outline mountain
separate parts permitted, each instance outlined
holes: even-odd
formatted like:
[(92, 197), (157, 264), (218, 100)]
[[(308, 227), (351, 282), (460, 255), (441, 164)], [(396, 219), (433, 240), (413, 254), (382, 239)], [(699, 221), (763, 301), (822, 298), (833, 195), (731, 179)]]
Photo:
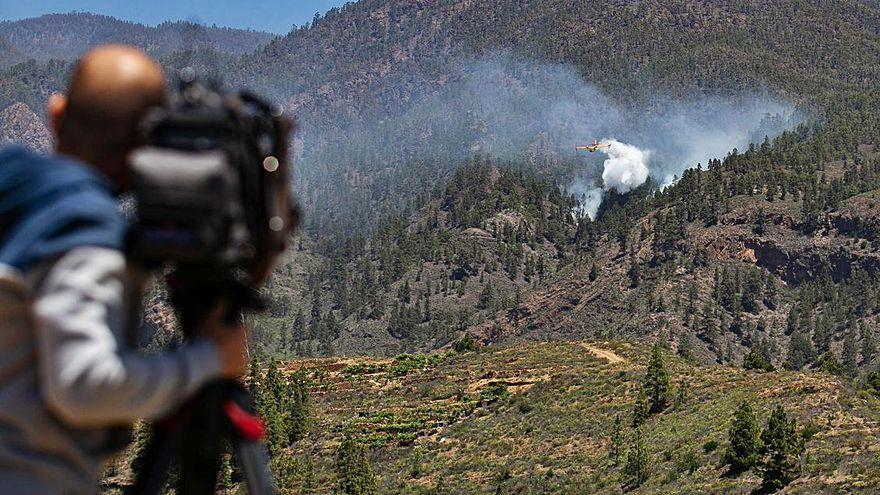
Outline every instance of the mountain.
[[(245, 71), (277, 94), (292, 98), (294, 107), (305, 112), (335, 112), (346, 117), (373, 117), (377, 109), (393, 114), (406, 103), (449, 83), (458, 59), (505, 48), (535, 59), (574, 65), (584, 77), (614, 94), (645, 97), (645, 90), (726, 92), (767, 87), (803, 96), (844, 87), (870, 88), (879, 71), (872, 62), (880, 51), (880, 38), (875, 29), (880, 17), (876, 2), (851, 0), (838, 4), (778, 0), (771, 2), (718, 2), (694, 0), (588, 3), (567, 0), (550, 2), (528, 0), (458, 1), (401, 1), (369, 0), (349, 4), (267, 45), (246, 61)], [(279, 69), (287, 77), (277, 77)]]
[[(306, 124), (326, 111), (340, 118), (321, 130), (304, 155), (305, 201), (315, 209), (318, 258), (304, 279), (287, 282), (282, 297), (292, 302), (289, 313), (261, 327), (281, 342), (309, 341), (300, 350), (313, 353), (322, 337), (325, 350), (390, 353), (442, 346), (466, 328), (486, 342), (517, 338), (647, 337), (674, 341), (706, 361), (740, 362), (750, 348), (759, 348), (778, 366), (814, 366), (824, 352), (833, 352), (854, 373), (873, 367), (876, 326), (873, 298), (859, 301), (874, 283), (870, 198), (874, 189), (880, 101), (874, 84), (879, 9), (873, 2), (853, 2), (839, 25), (830, 4), (779, 1), (766, 4), (735, 2), (622, 3), (609, 9), (566, 2), (445, 3), (441, 4), (360, 2), (268, 45), (248, 71), (260, 75), (259, 65), (282, 59), (294, 72), (267, 89), (291, 95)], [(469, 131), (451, 145), (448, 113), (466, 109), (473, 98), (440, 98), (445, 105), (421, 106), (431, 93), (462, 95), (452, 88), (473, 69), (454, 70), (461, 57), (499, 49), (576, 66), (578, 75), (596, 82), (624, 113), (630, 107), (657, 112), (655, 104), (643, 102), (652, 91), (675, 95), (708, 92), (726, 98), (763, 88), (792, 99), (812, 114), (807, 123), (763, 144), (733, 144), (661, 195), (650, 184), (630, 194), (609, 193), (597, 222), (586, 221), (575, 203), (540, 193), (546, 203), (535, 216), (534, 201), (497, 201), (491, 193), (473, 224), (446, 222), (453, 203), (433, 193), (444, 188), (467, 197), (469, 184), (491, 184), (486, 173), (463, 182), (452, 173), (465, 162), (451, 147), (472, 149), (473, 143), (500, 137), (477, 118), (464, 120)], [(552, 136), (537, 132), (513, 160), (515, 168), (566, 189), (582, 162), (560, 151)], [(518, 90), (544, 68), (513, 63), (513, 71), (490, 81)], [(358, 230), (367, 214), (376, 226), (369, 245), (354, 235), (327, 238), (326, 229)], [(488, 308), (476, 306), (490, 282), (504, 311), (484, 322)], [(339, 63), (305, 66), (311, 49), (333, 55), (340, 36)], [(532, 213), (510, 227), (514, 238), (491, 229), (493, 217), (518, 219), (528, 209)], [(373, 280), (368, 303), (351, 302), (343, 290), (363, 293), (363, 280)], [(448, 308), (453, 314), (436, 314), (437, 322), (423, 322), (426, 300), (431, 308)], [(536, 281), (523, 273), (539, 261), (551, 269)], [(403, 224), (386, 230), (388, 211), (405, 211)], [(380, 130), (364, 134), (357, 121), (375, 118)], [(556, 234), (548, 237), (538, 223), (558, 223)], [(811, 32), (827, 33), (817, 44)]]
[[(720, 2), (690, 0), (596, 3), (570, 1), (411, 1), (364, 0), (328, 12), (311, 23), (248, 53), (255, 44), (244, 41), (222, 53), (209, 41), (194, 45), (205, 48), (195, 61), (205, 73), (221, 76), (232, 86), (249, 86), (270, 94), (299, 116), (297, 186), (311, 233), (372, 232), (384, 214), (414, 205), (423, 191), (442, 186), (461, 161), (469, 158), (474, 150), (491, 149), (500, 133), (540, 119), (540, 112), (557, 102), (517, 110), (519, 118), (511, 120), (493, 96), (482, 98), (476, 88), (500, 88), (503, 103), (517, 98), (520, 86), (547, 86), (533, 65), (560, 67), (594, 87), (610, 102), (635, 116), (657, 114), (658, 94), (673, 101), (692, 101), (707, 97), (730, 98), (732, 107), (753, 93), (769, 94), (820, 118), (843, 97), (874, 88), (880, 44), (876, 28), (880, 14), (875, 1), (850, 0), (837, 4), (788, 0)], [(77, 41), (68, 52), (72, 57), (91, 42), (120, 40), (117, 28), (131, 33), (129, 41), (156, 50), (170, 70), (193, 63), (191, 55), (168, 51), (180, 47), (180, 35), (168, 35), (169, 44), (143, 32), (158, 33), (160, 28), (143, 28), (93, 15), (64, 15), (72, 28), (58, 29), (53, 16), (9, 24), (1, 31), (23, 32), (24, 54), (57, 53), (59, 45), (44, 33), (63, 33)], [(552, 162), (560, 157), (571, 158), (570, 125), (562, 132), (551, 127), (521, 137), (517, 152), (534, 157), (533, 164), (570, 177), (571, 170), (559, 170)], [(486, 64), (500, 57), (520, 61), (488, 81), (482, 78)], [(2, 92), (0, 101), (23, 101), (33, 108), (36, 95), (7, 96)], [(588, 113), (592, 96), (575, 95), (579, 113)], [(12, 86), (22, 79), (20, 73), (0, 77)], [(580, 129), (583, 138), (594, 138), (589, 129)], [(216, 32), (205, 27), (208, 39)]]
[[(191, 65), (205, 74), (215, 74), (235, 62), (240, 55), (251, 53), (259, 47), (273, 39), (275, 35), (255, 31), (205, 26), (187, 22), (166, 22), (154, 27), (123, 21), (110, 17), (86, 13), (50, 14), (25, 20), (0, 22), (0, 110), (21, 102), (33, 110), (43, 108), (49, 95), (57, 91), (63, 91), (72, 63), (92, 46), (105, 43), (123, 43), (137, 46), (158, 59), (172, 75), (176, 69)], [(37, 146), (41, 143), (29, 143)]]
[(155, 27), (119, 20), (111, 17), (85, 13), (48, 14), (35, 18), (0, 23), (0, 38), (4, 38), (10, 47), (18, 52), (19, 61), (34, 59), (42, 61), (54, 59), (73, 60), (95, 45), (106, 43), (120, 43), (134, 45), (157, 57), (176, 51), (209, 48), (219, 52), (234, 54), (248, 53), (271, 40), (274, 35), (257, 31), (210, 27), (188, 22), (165, 22)]
[[(828, 313), (837, 304), (810, 294), (829, 289), (824, 273), (843, 295), (864, 287), (847, 287), (853, 274), (873, 274), (871, 253), (857, 250), (874, 238), (866, 201), (854, 199), (873, 190), (880, 101), (876, 90), (880, 11), (876, 3), (851, 0), (838, 7), (824, 2), (619, 2), (606, 7), (579, 2), (483, 1), (392, 2), (371, 0), (348, 5), (255, 49), (257, 34), (237, 33), (236, 46), (223, 53), (208, 45), (194, 51), (173, 51), (172, 42), (154, 48), (169, 69), (196, 60), (204, 71), (225, 74), (230, 84), (252, 86), (272, 94), (299, 116), (301, 131), (296, 146), (298, 192), (309, 219), (300, 249), (273, 282), (274, 314), (256, 325), (266, 349), (307, 352), (388, 353), (444, 347), (467, 329), (487, 342), (518, 336), (666, 335), (692, 341), (706, 360), (737, 361), (759, 338), (784, 349), (799, 328), (798, 343), (822, 327), (814, 348), (841, 352), (852, 322), (867, 326), (851, 339), (860, 344), (875, 325), (869, 308)], [(573, 156), (572, 143), (600, 132), (618, 133), (657, 151), (656, 161), (684, 163), (673, 171), (681, 182), (659, 194), (660, 174), (632, 193), (607, 192), (595, 223), (584, 219), (580, 198), (566, 195), (578, 180), (600, 184), (602, 161)], [(185, 25), (145, 28), (98, 16), (73, 14), (3, 24), (0, 34), (23, 53), (51, 52), (45, 33), (63, 32), (81, 48), (123, 33), (139, 43), (163, 29), (184, 29)], [(67, 62), (32, 60), (6, 69), (0, 78), (2, 107), (21, 101), (33, 109), (62, 84)], [(766, 130), (775, 117), (748, 119), (741, 136), (707, 136), (720, 144), (696, 159), (677, 148), (702, 147), (703, 130), (743, 116), (728, 110), (751, 105), (760, 110), (800, 113), (801, 117)], [(776, 308), (750, 300), (734, 302), (717, 294), (722, 286), (740, 294), (759, 277), (781, 294)], [(692, 304), (670, 306), (696, 286)], [(861, 206), (860, 214), (840, 213), (849, 200)], [(790, 331), (776, 334), (796, 306)], [(547, 108), (567, 108), (562, 117), (544, 114)], [(683, 174), (699, 162), (711, 167)], [(70, 22), (71, 30), (57, 29), (55, 22)]]
[[(429, 162), (432, 170), (447, 178), (458, 160), (437, 157), (461, 157), (498, 134), (485, 123), (506, 110), (472, 97), (476, 86), (502, 86), (514, 92), (534, 79), (532, 64), (564, 65), (624, 108), (651, 114), (657, 94), (689, 101), (709, 95), (734, 98), (765, 91), (820, 113), (842, 95), (874, 88), (880, 45), (876, 27), (880, 21), (880, 11), (875, 2), (851, 1), (840, 4), (789, 1), (759, 2), (660, 1), (599, 3), (568, 1), (371, 1), (352, 3), (274, 41), (244, 61), (233, 80), (238, 84), (253, 84), (283, 101), (300, 116), (303, 147), (298, 178), (311, 226), (333, 227), (342, 232), (377, 225), (383, 211), (404, 207), (417, 201), (416, 192), (438, 185), (407, 169), (418, 162)], [(570, 155), (569, 136), (546, 129), (545, 135), (533, 134), (521, 148)], [(525, 68), (514, 67), (497, 80), (469, 82), (484, 64), (498, 55), (526, 61)], [(540, 120), (533, 110), (521, 120)], [(507, 129), (521, 123), (509, 121)]]
[(609, 194), (596, 221), (585, 217), (576, 198), (562, 194), (558, 186), (508, 165), (483, 161), (466, 166), (412, 217), (388, 219), (370, 241), (356, 238), (323, 253), (303, 242), (273, 278), (267, 292), (274, 301), (271, 312), (253, 320), (257, 341), (272, 349), (296, 355), (335, 353), (393, 355), (399, 352), (427, 351), (451, 345), (465, 330), (483, 344), (527, 340), (597, 338), (658, 340), (701, 362), (742, 363), (749, 351), (759, 352), (775, 366), (797, 369), (822, 365), (822, 355), (840, 360), (844, 374), (855, 376), (877, 365), (878, 299), (876, 287), (880, 271), (875, 234), (880, 173), (880, 155), (873, 144), (861, 144), (855, 153), (840, 160), (824, 159), (814, 151), (822, 149), (823, 136), (801, 129), (708, 164), (710, 168), (688, 171), (676, 185), (654, 194), (648, 185), (626, 195)]

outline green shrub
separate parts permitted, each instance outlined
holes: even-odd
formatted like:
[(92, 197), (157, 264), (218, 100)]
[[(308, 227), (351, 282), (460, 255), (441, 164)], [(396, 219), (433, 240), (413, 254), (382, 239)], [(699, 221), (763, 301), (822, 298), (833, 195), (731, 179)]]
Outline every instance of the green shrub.
[(676, 460), (676, 468), (679, 473), (686, 473), (691, 474), (700, 468), (700, 462), (696, 452), (689, 448), (680, 454)]
[(744, 359), (743, 366), (745, 370), (754, 370), (768, 372), (776, 371), (775, 368), (763, 353), (754, 348), (753, 347)]
[(457, 341), (453, 344), (453, 350), (457, 353), (463, 353), (475, 351), (477, 350), (477, 343), (469, 333), (465, 333), (462, 338)]
[(489, 385), (480, 391), (479, 400), (482, 405), (487, 405), (509, 397), (509, 393), (506, 385), (499, 383), (494, 383)]
[(875, 371), (871, 371), (866, 375), (864, 383), (863, 388), (876, 398), (880, 400), (880, 372)]
[(719, 445), (717, 441), (715, 440), (707, 440), (703, 445), (703, 449), (704, 453), (709, 454), (717, 450), (717, 449)]

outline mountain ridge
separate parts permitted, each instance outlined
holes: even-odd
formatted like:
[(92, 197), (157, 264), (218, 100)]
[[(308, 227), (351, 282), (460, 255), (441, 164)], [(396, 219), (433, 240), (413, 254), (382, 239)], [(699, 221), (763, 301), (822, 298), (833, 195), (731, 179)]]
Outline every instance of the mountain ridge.
[[(236, 55), (249, 53), (273, 39), (275, 35), (257, 31), (207, 26), (186, 21), (167, 21), (154, 26), (149, 26), (108, 16), (81, 12), (72, 12), (46, 15), (14, 21), (0, 22), (0, 35), (10, 47), (18, 52), (18, 57), (12, 59), (18, 62), (34, 59), (44, 61), (52, 59), (75, 60), (90, 47), (104, 43), (121, 43), (134, 45), (152, 55), (166, 55), (174, 51), (207, 48)], [(13, 64), (7, 61), (3, 65), (8, 66)]]

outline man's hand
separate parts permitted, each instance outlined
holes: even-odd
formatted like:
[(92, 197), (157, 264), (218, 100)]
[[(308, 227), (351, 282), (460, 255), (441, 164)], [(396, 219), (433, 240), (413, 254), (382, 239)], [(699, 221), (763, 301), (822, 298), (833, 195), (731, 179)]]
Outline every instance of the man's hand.
[(248, 340), (248, 329), (244, 324), (238, 323), (229, 324), (226, 320), (226, 304), (220, 303), (209, 313), (203, 322), (201, 333), (216, 345), (220, 361), (222, 377), (227, 378), (237, 378), (244, 374), (247, 364), (246, 351)]

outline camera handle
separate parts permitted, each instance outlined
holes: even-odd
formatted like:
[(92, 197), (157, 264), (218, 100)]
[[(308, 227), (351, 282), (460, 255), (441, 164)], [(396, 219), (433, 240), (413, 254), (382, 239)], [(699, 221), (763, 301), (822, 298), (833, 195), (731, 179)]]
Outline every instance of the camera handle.
[[(253, 409), (251, 394), (236, 380), (220, 380), (208, 384), (172, 415), (153, 424), (153, 434), (146, 448), (142, 466), (138, 471), (135, 484), (128, 490), (129, 495), (161, 495), (175, 461), (179, 461), (180, 470), (177, 486), (179, 495), (208, 495), (215, 492), (226, 441), (232, 444), (235, 457), (250, 495), (277, 495), (278, 489), (268, 464), (268, 454), (264, 443), (265, 425)], [(185, 338), (190, 339), (196, 335), (198, 323), (219, 299), (227, 302), (229, 309), (228, 319), (233, 322), (244, 309), (261, 309), (262, 301), (255, 291), (231, 279), (216, 280), (216, 273), (223, 273), (204, 267), (178, 268), (169, 280), (172, 296), (172, 304), (178, 311)]]

